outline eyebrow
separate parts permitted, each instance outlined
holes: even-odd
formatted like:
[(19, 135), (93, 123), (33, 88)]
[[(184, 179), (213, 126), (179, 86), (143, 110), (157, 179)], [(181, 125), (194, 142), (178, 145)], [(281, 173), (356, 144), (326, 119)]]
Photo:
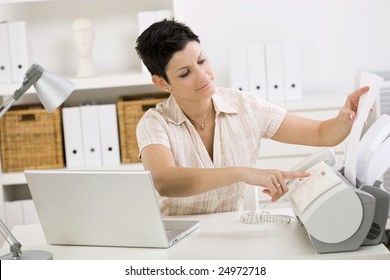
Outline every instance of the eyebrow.
[[(182, 67), (175, 71), (175, 73), (176, 73), (181, 70), (188, 68), (190, 66), (186, 66)], [(203, 50), (201, 50), (200, 54), (199, 54), (198, 59), (199, 61), (199, 59), (203, 54)]]

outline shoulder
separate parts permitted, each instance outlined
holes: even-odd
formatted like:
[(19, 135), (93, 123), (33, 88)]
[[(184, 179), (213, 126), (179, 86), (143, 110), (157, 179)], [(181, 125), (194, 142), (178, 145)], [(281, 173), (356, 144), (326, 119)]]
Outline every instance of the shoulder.
[(164, 126), (166, 122), (166, 116), (165, 112), (163, 103), (161, 103), (157, 104), (155, 108), (149, 108), (143, 115), (139, 120), (137, 126), (137, 131), (141, 127), (150, 127), (148, 128), (159, 126)]
[(141, 119), (141, 120), (150, 119), (156, 119), (165, 120), (169, 114), (170, 111), (172, 111), (171, 107), (169, 100), (173, 97), (169, 97), (168, 99), (159, 103), (155, 104), (156, 105), (152, 107), (147, 109), (144, 113)]

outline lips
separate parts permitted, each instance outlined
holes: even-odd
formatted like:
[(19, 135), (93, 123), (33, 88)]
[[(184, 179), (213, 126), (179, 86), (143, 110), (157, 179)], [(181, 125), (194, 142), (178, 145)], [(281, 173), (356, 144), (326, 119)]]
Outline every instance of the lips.
[(203, 86), (195, 90), (197, 91), (202, 90), (208, 87), (209, 87), (211, 80), (208, 80)]

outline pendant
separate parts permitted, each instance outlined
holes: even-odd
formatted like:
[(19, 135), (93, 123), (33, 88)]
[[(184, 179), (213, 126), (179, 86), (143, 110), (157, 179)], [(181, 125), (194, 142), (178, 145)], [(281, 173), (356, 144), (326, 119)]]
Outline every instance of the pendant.
[(200, 124), (200, 129), (203, 130), (205, 129), (205, 124), (203, 123)]

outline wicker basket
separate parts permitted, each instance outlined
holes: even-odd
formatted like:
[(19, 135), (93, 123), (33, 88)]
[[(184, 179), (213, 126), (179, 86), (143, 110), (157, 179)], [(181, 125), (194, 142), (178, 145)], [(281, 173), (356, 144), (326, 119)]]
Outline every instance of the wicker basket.
[(118, 113), (119, 130), (120, 136), (121, 155), (121, 159), (122, 163), (128, 163), (139, 162), (138, 155), (139, 151), (136, 136), (136, 128), (139, 121), (147, 110), (150, 108), (154, 108), (157, 104), (166, 100), (168, 96), (167, 94), (158, 94), (152, 95), (141, 95), (121, 97), (118, 101), (117, 107)]
[(3, 172), (12, 172), (21, 171), (27, 169), (40, 169), (59, 168), (64, 167), (63, 148), (61, 120), (61, 116), (59, 108), (54, 113), (49, 113), (41, 107), (24, 107), (15, 107), (6, 113), (0, 121), (1, 154), (2, 168)]

